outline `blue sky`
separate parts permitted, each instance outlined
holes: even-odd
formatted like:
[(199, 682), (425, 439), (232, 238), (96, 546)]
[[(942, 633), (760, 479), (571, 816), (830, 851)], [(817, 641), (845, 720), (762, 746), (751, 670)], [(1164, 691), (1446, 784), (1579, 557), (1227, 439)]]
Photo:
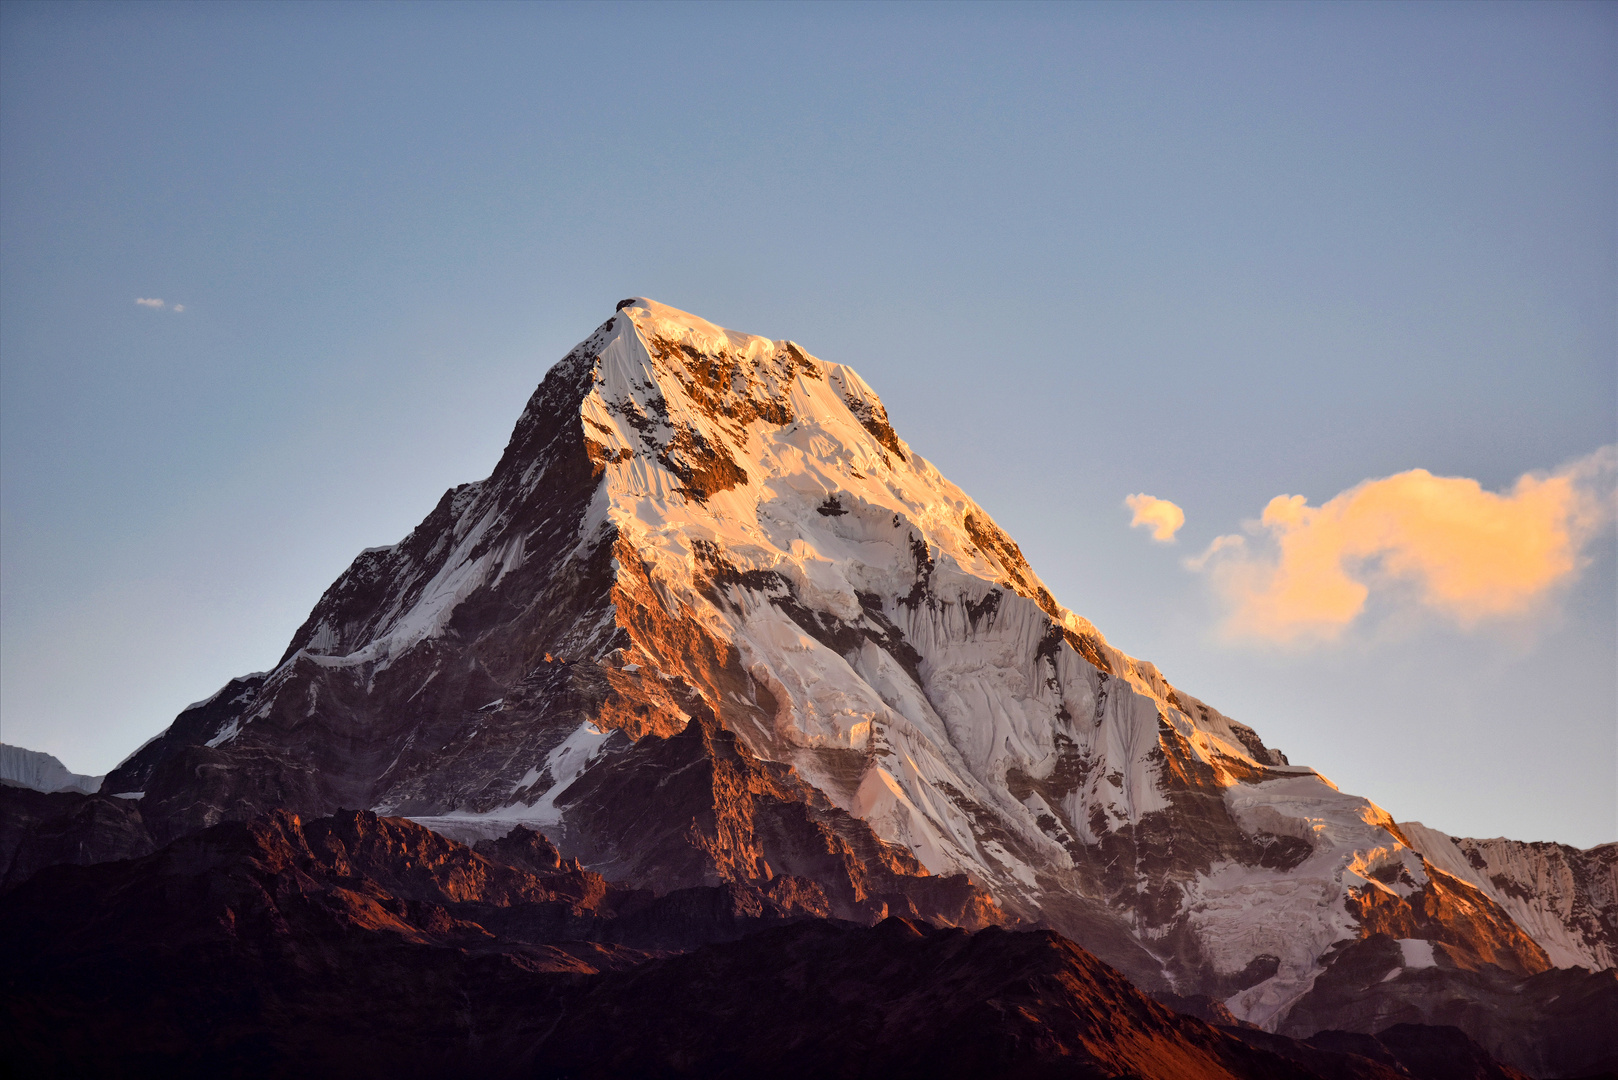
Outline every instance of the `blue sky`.
[[(1525, 614), (1464, 624), (1388, 591), (1330, 641), (1229, 640), (1220, 594), (1184, 561), (1288, 493), (1318, 505), (1362, 482), (1421, 467), (1499, 492), (1618, 440), (1618, 7), (1611, 5), (36, 5), (9, 3), (0, 14), (0, 720), (5, 741), (51, 751), (77, 771), (102, 772), (231, 675), (270, 666), (320, 593), (360, 548), (401, 538), (450, 485), (486, 475), (542, 372), (627, 296), (642, 295), (851, 364), (880, 392), (900, 433), (997, 516), (1057, 594), (1114, 641), (1349, 790), (1452, 833), (1593, 844), (1618, 838), (1618, 593), (1611, 521), (1580, 543), (1580, 565)], [(1140, 491), (1176, 502), (1187, 518), (1173, 545), (1131, 529), (1123, 497)]]

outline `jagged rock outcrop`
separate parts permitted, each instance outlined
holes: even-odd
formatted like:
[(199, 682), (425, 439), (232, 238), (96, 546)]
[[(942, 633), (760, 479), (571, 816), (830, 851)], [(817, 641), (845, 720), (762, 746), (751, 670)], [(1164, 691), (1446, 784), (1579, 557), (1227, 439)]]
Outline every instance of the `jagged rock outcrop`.
[(450, 836), (493, 839), (520, 822), (550, 834), (563, 854), (653, 891), (725, 883), (759, 889), (782, 877), (815, 881), (835, 915), (869, 921), (898, 911), (971, 927), (1010, 918), (1053, 926), (1154, 991), (1216, 999), (1243, 1021), (1276, 1026), (1345, 946), (1390, 928), (1526, 976), (1550, 966), (1544, 950), (1489, 897), (1432, 868), (1382, 810), (1266, 746), (1256, 733), (1167, 682), (1153, 665), (1126, 656), (1051, 596), (1009, 535), (896, 434), (878, 397), (851, 369), (814, 358), (795, 344), (739, 334), (647, 300), (633, 299), (547, 373), (489, 479), (454, 488), (400, 544), (364, 552), (321, 599), (274, 670), (233, 681), (108, 776), (109, 790), (142, 792), (141, 813), (159, 841), (282, 806), (314, 814), (349, 805), (415, 818)]
[(15, 887), (46, 867), (62, 864), (85, 865), (151, 854), (157, 846), (146, 826), (137, 801), (75, 791), (40, 792), (33, 789), (0, 785), (0, 892)]
[[(868, 827), (801, 780), (788, 766), (757, 759), (697, 702), (693, 706), (703, 714), (668, 739), (650, 733), (635, 743), (603, 746), (601, 759), (559, 798), (566, 843), (590, 864), (614, 879), (662, 889), (734, 882), (764, 886), (784, 875), (814, 880), (825, 890), (835, 917), (873, 922), (896, 914), (975, 929), (1010, 921), (987, 894), (963, 874), (932, 876), (905, 848), (882, 842)], [(697, 809), (691, 818), (670, 817), (669, 806)]]

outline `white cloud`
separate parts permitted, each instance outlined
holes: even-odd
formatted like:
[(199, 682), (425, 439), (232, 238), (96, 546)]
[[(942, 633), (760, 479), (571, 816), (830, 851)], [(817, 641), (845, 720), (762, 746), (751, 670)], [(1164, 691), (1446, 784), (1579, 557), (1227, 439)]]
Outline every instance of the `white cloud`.
[(1215, 558), (1221, 552), (1231, 549), (1245, 548), (1245, 539), (1242, 535), (1233, 534), (1216, 537), (1205, 551), (1199, 556), (1185, 558), (1184, 564), (1188, 569), (1201, 572), (1211, 559)]
[(1134, 512), (1130, 527), (1149, 527), (1152, 531), (1152, 539), (1161, 542), (1173, 542), (1174, 534), (1184, 525), (1185, 517), (1183, 510), (1173, 502), (1141, 493), (1126, 496), (1125, 505)]
[(156, 309), (161, 309), (165, 307), (165, 303), (162, 299), (152, 298), (135, 298), (135, 304)]
[(185, 305), (176, 303), (172, 308), (172, 311), (176, 313), (180, 313), (185, 311)]
[(1312, 508), (1304, 496), (1276, 496), (1247, 528), (1254, 545), (1237, 535), (1218, 537), (1201, 556), (1186, 561), (1187, 568), (1206, 573), (1230, 609), (1223, 628), (1229, 636), (1284, 642), (1334, 639), (1363, 613), (1372, 594), (1437, 612), (1466, 628), (1485, 620), (1524, 617), (1577, 574), (1586, 561), (1583, 548), (1613, 515), (1618, 448), (1608, 445), (1549, 474), (1524, 474), (1507, 493), (1491, 493), (1471, 478), (1435, 476), (1422, 468), (1361, 483)]

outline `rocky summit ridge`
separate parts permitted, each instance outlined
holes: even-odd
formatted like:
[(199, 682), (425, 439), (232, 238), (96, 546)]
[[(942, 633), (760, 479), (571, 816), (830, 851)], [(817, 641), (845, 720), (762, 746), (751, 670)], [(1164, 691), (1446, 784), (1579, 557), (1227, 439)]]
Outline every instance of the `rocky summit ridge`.
[(1376, 963), (1385, 993), (1420, 984), (1398, 1008), (1421, 1010), (1483, 970), (1520, 983), (1571, 959), (1612, 974), (1611, 926), (1581, 907), (1579, 934), (1607, 940), (1571, 953), (1547, 916), (1535, 922), (1424, 835), (1415, 840), (1383, 810), (1266, 746), (1259, 736), (1120, 651), (1050, 594), (1009, 535), (893, 430), (879, 397), (848, 367), (819, 360), (794, 343), (741, 334), (646, 299), (630, 299), (543, 377), (490, 477), (452, 489), (402, 542), (362, 553), (322, 597), (274, 669), (233, 680), (110, 773), (100, 790), (125, 798), (155, 844), (278, 809), (316, 815), (356, 806), (415, 821), (463, 842), (492, 841), (519, 826), (544, 832), (564, 855), (625, 888), (654, 891), (812, 882), (831, 917), (869, 924), (894, 914), (962, 928), (1043, 925), (1083, 945), (1153, 994), (1216, 1002), (1234, 1018), (1272, 1031), (1319, 1010), (1334, 968)]

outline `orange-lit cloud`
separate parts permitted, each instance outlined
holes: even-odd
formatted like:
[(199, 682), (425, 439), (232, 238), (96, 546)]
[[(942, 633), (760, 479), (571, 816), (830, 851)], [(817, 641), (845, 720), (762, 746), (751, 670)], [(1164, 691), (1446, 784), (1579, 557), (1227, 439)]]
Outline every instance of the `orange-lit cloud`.
[(1483, 620), (1525, 615), (1580, 570), (1583, 547), (1614, 511), (1613, 478), (1618, 469), (1618, 447), (1606, 447), (1551, 474), (1526, 474), (1506, 493), (1486, 492), (1475, 479), (1434, 476), (1423, 468), (1364, 482), (1313, 508), (1303, 496), (1277, 496), (1247, 528), (1255, 542), (1238, 535), (1220, 537), (1187, 567), (1207, 573), (1231, 608), (1224, 628), (1229, 635), (1282, 642), (1334, 638), (1360, 615), (1374, 590), (1409, 600), (1470, 627)]
[(1176, 532), (1183, 526), (1185, 519), (1184, 511), (1174, 502), (1139, 493), (1126, 496), (1125, 505), (1134, 512), (1130, 527), (1149, 527), (1152, 531), (1152, 539), (1162, 542), (1171, 542)]

